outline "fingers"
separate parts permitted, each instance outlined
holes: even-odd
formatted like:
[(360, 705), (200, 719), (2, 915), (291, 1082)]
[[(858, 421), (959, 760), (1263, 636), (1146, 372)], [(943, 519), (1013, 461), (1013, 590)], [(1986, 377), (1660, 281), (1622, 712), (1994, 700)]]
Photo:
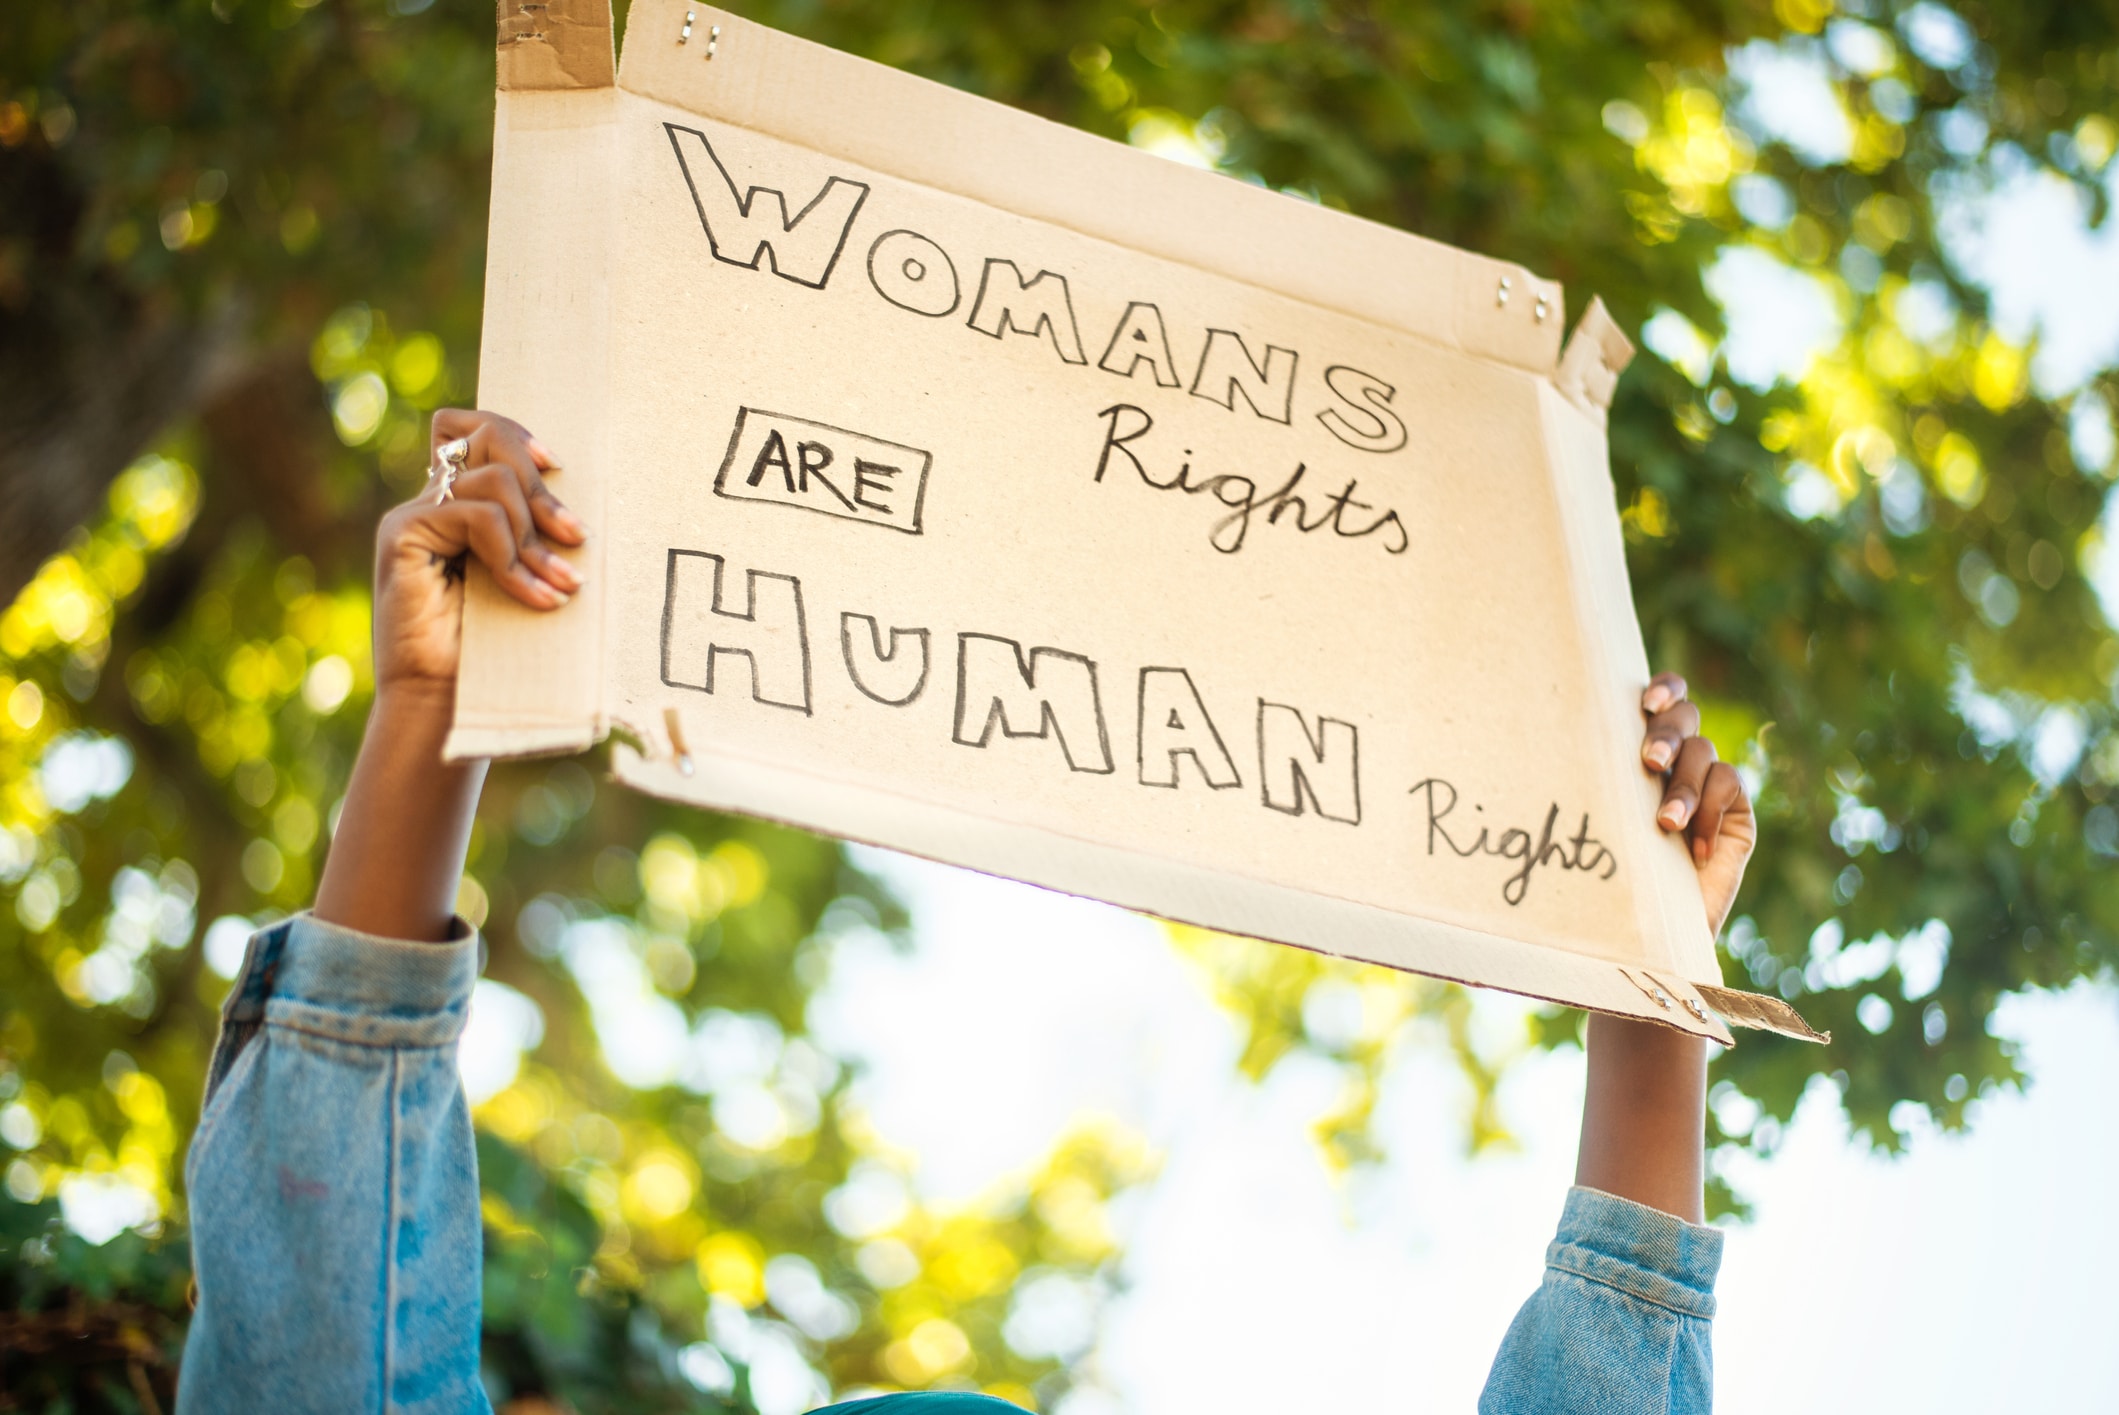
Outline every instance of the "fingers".
[(507, 517), (517, 556), (535, 573), (567, 596), (579, 590), (585, 581), (574, 567), (541, 541), (531, 505), (513, 468), (492, 462), (460, 476), (452, 488), (456, 500), (489, 502), (500, 507)]
[(512, 521), (500, 503), (483, 499), (453, 499), (446, 502), (415, 501), (396, 508), (384, 518), (378, 530), (379, 586), (399, 570), (392, 568), (403, 559), (397, 552), (409, 550), (444, 579), (453, 578), (448, 566), (468, 551), (489, 568), (496, 584), (513, 597), (536, 609), (558, 608), (571, 597), (533, 572), (521, 556)]
[(533, 608), (552, 609), (566, 604), (573, 594), (539, 573), (524, 555), (524, 543), (518, 539), (514, 522), (500, 501), (461, 498), (421, 508), (419, 518), (448, 544), (467, 549), (489, 570), (496, 584), (513, 597)]
[(1700, 711), (1695, 704), (1678, 697), (1673, 704), (1649, 717), (1642, 746), (1642, 760), (1650, 769), (1659, 773), (1668, 771), (1677, 760), (1686, 741), (1697, 737), (1701, 722)]
[(1663, 832), (1684, 835), (1699, 878), (1710, 931), (1718, 933), (1733, 904), (1756, 836), (1756, 821), (1741, 778), (1735, 768), (1720, 761), (1712, 741), (1699, 735), (1701, 712), (1689, 701), (1686, 680), (1674, 674), (1659, 674), (1645, 688), (1640, 704), (1647, 720), (1642, 749), (1643, 765), (1665, 776), (1656, 822)]
[[(526, 445), (537, 442), (527, 429), (514, 420), (488, 411), (445, 408), (435, 411), (430, 427), (430, 445), (436, 448), (459, 437), (467, 438), (489, 426), (496, 426)], [(556, 469), (557, 463), (545, 452), (541, 458), (541, 466)], [(537, 445), (541, 452), (542, 444)]]
[(1687, 697), (1688, 687), (1681, 675), (1657, 674), (1642, 695), (1642, 709), (1648, 716), (1641, 758), (1648, 769), (1667, 774), (1663, 799), (1658, 812), (1658, 824), (1667, 831), (1685, 831), (1695, 860), (1703, 863), (1712, 853), (1727, 817), (1749, 808), (1742, 782), (1734, 768), (1720, 760), (1711, 740), (1699, 736), (1701, 712)]
[(1696, 862), (1703, 863), (1712, 855), (1726, 818), (1740, 810), (1749, 810), (1743, 785), (1735, 769), (1729, 763), (1716, 761), (1709, 766), (1701, 790), (1699, 803), (1693, 814), (1688, 831), (1692, 852)]
[[(447, 506), (479, 506), (491, 509), (440, 517), (434, 524), (437, 533), (461, 532), (455, 550), (470, 549), (515, 598), (538, 607), (557, 607), (583, 587), (584, 577), (546, 542), (580, 546), (586, 539), (586, 527), (548, 490), (542, 472), (558, 468), (548, 449), (516, 421), (485, 411), (442, 409), (433, 416), (430, 433), (434, 448), (462, 438), (468, 446), (462, 462), (468, 469), (454, 480)], [(493, 528), (505, 525), (504, 540), (495, 540)]]
[[(458, 477), (447, 502), (422, 497), (389, 513), (379, 529), (379, 553), (385, 562), (435, 567), (435, 572), (448, 576), (446, 565), (467, 552), (488, 568), (496, 584), (517, 600), (534, 608), (549, 609), (565, 605), (585, 582), (577, 571), (539, 539), (519, 483), (508, 468), (488, 464)], [(394, 552), (409, 549), (416, 553), (409, 563)]]
[(517, 425), (505, 419), (494, 418), (471, 433), (468, 461), (473, 465), (489, 463), (506, 468), (515, 479), (538, 530), (563, 544), (578, 545), (586, 540), (586, 529), (547, 487), (540, 470), (540, 460), (532, 449), (533, 439)]
[(1682, 676), (1672, 673), (1662, 673), (1654, 676), (1643, 693), (1642, 706), (1645, 713), (1654, 715), (1685, 699), (1688, 691), (1686, 681)]
[(547, 488), (542, 473), (559, 469), (549, 450), (516, 421), (488, 412), (446, 409), (436, 412), (431, 427), (431, 443), (436, 448), (459, 437), (468, 440), (467, 464), (475, 467), (493, 464), (507, 468), (517, 481), (531, 521), (542, 534), (564, 545), (581, 545), (587, 538), (586, 526)]
[(1718, 761), (1713, 743), (1705, 738), (1690, 735), (1681, 744), (1665, 785), (1663, 801), (1658, 813), (1658, 822), (1667, 830), (1681, 830), (1693, 821), (1704, 798), (1708, 774)]
[(458, 476), (451, 487), (453, 499), (493, 501), (509, 516), (514, 538), (520, 543), (536, 535), (534, 522), (518, 480), (510, 469), (497, 463), (474, 465)]

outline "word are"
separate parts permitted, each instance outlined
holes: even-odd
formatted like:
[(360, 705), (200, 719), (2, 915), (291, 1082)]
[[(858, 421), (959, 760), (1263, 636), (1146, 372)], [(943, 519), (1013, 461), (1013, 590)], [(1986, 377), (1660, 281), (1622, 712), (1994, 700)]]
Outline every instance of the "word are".
[[(703, 131), (667, 122), (663, 125), (715, 260), (755, 271), (768, 265), (779, 278), (821, 291), (831, 280), (870, 189), (865, 183), (833, 175), (793, 216), (785, 193), (762, 185), (741, 189)], [(1184, 392), (1234, 413), (1240, 404), (1258, 418), (1291, 425), (1304, 361), (1296, 349), (1265, 342), (1260, 351), (1238, 331), (1210, 326), (1200, 337), (1198, 357), (1180, 364), (1162, 310), (1155, 302), (1128, 300), (1094, 362), (1097, 370), (1131, 381), (1144, 375), (1160, 389)], [(1042, 268), (1029, 276), (1015, 260), (989, 255), (980, 265), (965, 324), (997, 342), (1015, 336), (1044, 343), (1064, 365), (1088, 368), (1094, 346), (1085, 344), (1072, 288), (1065, 274)], [(967, 283), (950, 253), (930, 236), (900, 227), (879, 234), (868, 247), (866, 273), (874, 292), (894, 307), (920, 317), (943, 320), (964, 309)], [(1408, 428), (1394, 407), (1395, 384), (1346, 364), (1329, 364), (1311, 392), (1315, 420), (1346, 447), (1386, 455), (1407, 445)]]
[(1262, 495), (1257, 481), (1241, 474), (1196, 475), (1188, 457), (1174, 474), (1158, 479), (1130, 446), (1152, 431), (1154, 420), (1145, 410), (1130, 404), (1116, 404), (1097, 414), (1107, 425), (1093, 480), (1102, 483), (1115, 455), (1123, 458), (1142, 482), (1151, 488), (1190, 495), (1209, 494), (1229, 511), (1210, 528), (1209, 541), (1216, 550), (1232, 555), (1243, 548), (1255, 515), (1263, 515), (1266, 525), (1279, 525), (1283, 516), (1292, 513), (1292, 526), (1306, 534), (1329, 528), (1339, 538), (1359, 539), (1383, 533), (1380, 543), (1387, 554), (1402, 554), (1410, 547), (1409, 535), (1397, 511), (1388, 509), (1360, 524), (1364, 514), (1377, 510), (1372, 504), (1353, 499), (1359, 482), (1351, 477), (1340, 492), (1316, 498), (1320, 509), (1314, 519), (1309, 515), (1310, 499), (1296, 494), (1307, 473), (1307, 464), (1298, 464), (1282, 485)]
[(728, 498), (774, 502), (920, 535), (921, 511), (931, 456), (925, 451), (824, 424), (749, 408), (740, 409), (725, 458), (714, 483), (715, 493)]
[[(1518, 868), (1506, 878), (1501, 889), (1504, 900), (1513, 907), (1524, 901), (1534, 870), (1548, 866), (1593, 874), (1598, 880), (1610, 880), (1618, 869), (1617, 859), (1605, 845), (1590, 835), (1590, 817), (1584, 812), (1578, 831), (1571, 837), (1554, 838), (1562, 811), (1557, 803), (1551, 805), (1539, 836), (1517, 826), (1496, 832), (1491, 824), (1461, 818), (1454, 826), (1444, 824), (1460, 804), (1457, 787), (1440, 778), (1429, 778), (1411, 787), (1411, 794), (1426, 796), (1427, 854), (1436, 855), (1438, 842), (1459, 857), (1491, 856), (1518, 863)], [(1484, 806), (1473, 805), (1473, 815), (1483, 815)]]
[[(728, 672), (743, 672), (752, 701), (807, 715), (814, 713), (812, 643), (800, 578), (757, 569), (734, 571), (719, 553), (671, 548), (668, 553), (659, 674), (664, 685), (711, 694), (728, 692)], [(952, 700), (946, 714), (952, 743), (981, 751), (1029, 738), (1052, 743), (1072, 772), (1111, 775), (1118, 771), (1102, 666), (1083, 654), (984, 632), (956, 633)], [(1270, 811), (1358, 825), (1361, 819), (1359, 734), (1355, 724), (1259, 698), (1253, 721), (1258, 801)], [(1242, 787), (1245, 777), (1188, 669), (1155, 664), (1132, 674), (1134, 771), (1141, 786), (1173, 790), (1192, 780), (1215, 792)], [(909, 709), (922, 700), (933, 678), (934, 634), (926, 627), (888, 627), (872, 615), (848, 610), (840, 615), (838, 641), (844, 672), (862, 699), (885, 708)]]

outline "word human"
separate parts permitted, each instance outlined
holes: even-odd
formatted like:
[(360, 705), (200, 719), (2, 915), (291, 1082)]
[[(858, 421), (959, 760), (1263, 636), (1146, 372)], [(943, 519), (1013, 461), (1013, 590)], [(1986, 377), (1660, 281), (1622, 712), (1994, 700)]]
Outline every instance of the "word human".
[[(1145, 410), (1130, 404), (1116, 404), (1097, 414), (1107, 425), (1093, 480), (1102, 483), (1115, 455), (1123, 458), (1142, 482), (1151, 488), (1191, 495), (1208, 494), (1230, 511), (1210, 529), (1209, 540), (1216, 550), (1232, 555), (1243, 548), (1255, 515), (1262, 513), (1266, 525), (1277, 525), (1292, 511), (1294, 528), (1305, 534), (1329, 528), (1337, 537), (1359, 539), (1381, 534), (1380, 544), (1389, 554), (1404, 554), (1411, 542), (1397, 511), (1388, 509), (1361, 524), (1364, 514), (1376, 511), (1373, 505), (1353, 499), (1359, 482), (1351, 477), (1341, 491), (1327, 497), (1297, 495), (1308, 468), (1299, 462), (1282, 486), (1261, 496), (1258, 482), (1241, 474), (1202, 475), (1195, 478), (1189, 456), (1175, 473), (1158, 480), (1130, 445), (1150, 433), (1155, 421)], [(1313, 520), (1308, 514), (1312, 497), (1321, 508)]]
[[(1042, 343), (1061, 364), (1101, 373), (1212, 403), (1234, 414), (1239, 406), (1260, 419), (1292, 426), (1298, 407), (1348, 448), (1375, 454), (1394, 453), (1408, 444), (1407, 426), (1393, 406), (1397, 386), (1374, 373), (1334, 362), (1316, 374), (1299, 351), (1214, 326), (1199, 333), (1197, 357), (1181, 361), (1161, 306), (1129, 296), (1102, 344), (1085, 343), (1073, 289), (1064, 273), (1027, 267), (1003, 255), (986, 256), (976, 267), (976, 283), (960, 274), (956, 258), (930, 236), (900, 227), (882, 232), (868, 243), (864, 272), (876, 296), (912, 316), (938, 320), (958, 316), (969, 329), (1000, 343), (1012, 337)], [(797, 285), (823, 291), (833, 278), (870, 190), (865, 183), (834, 175), (799, 208), (777, 189), (760, 186), (741, 188), (703, 131), (667, 122), (664, 126), (714, 259), (722, 263), (772, 273)]]
[[(1539, 836), (1519, 827), (1504, 828), (1497, 834), (1490, 823), (1464, 819), (1447, 823), (1460, 804), (1457, 787), (1440, 778), (1428, 778), (1410, 788), (1413, 795), (1426, 795), (1427, 853), (1434, 857), (1439, 842), (1460, 858), (1491, 856), (1518, 863), (1518, 868), (1506, 878), (1502, 888), (1503, 899), (1512, 906), (1523, 903), (1534, 871), (1545, 866), (1590, 873), (1599, 880), (1611, 879), (1619, 866), (1616, 858), (1604, 844), (1590, 835), (1590, 818), (1585, 811), (1578, 831), (1571, 837), (1554, 838), (1561, 812), (1558, 803), (1551, 804)], [(1485, 807), (1474, 804), (1473, 815), (1482, 815)]]
[[(720, 554), (673, 548), (668, 554), (659, 672), (664, 685), (712, 694), (730, 692), (729, 673), (755, 702), (807, 715), (815, 709), (812, 642), (801, 581), (797, 576), (756, 569), (737, 570)], [(1070, 771), (1111, 776), (1120, 769), (1107, 712), (1104, 669), (1086, 655), (1050, 646), (1029, 646), (1000, 634), (966, 631), (955, 635), (953, 699), (947, 710), (951, 742), (968, 749), (993, 750), (1014, 739), (1052, 741)], [(1278, 813), (1360, 824), (1359, 734), (1354, 724), (1260, 698), (1254, 701), (1255, 787), (1260, 804)], [(1187, 668), (1144, 666), (1132, 677), (1134, 773), (1145, 788), (1241, 789), (1246, 777)], [(924, 698), (935, 678), (934, 633), (924, 626), (885, 626), (875, 616), (849, 610), (838, 616), (838, 657), (851, 687), (867, 702), (886, 710), (908, 710)]]

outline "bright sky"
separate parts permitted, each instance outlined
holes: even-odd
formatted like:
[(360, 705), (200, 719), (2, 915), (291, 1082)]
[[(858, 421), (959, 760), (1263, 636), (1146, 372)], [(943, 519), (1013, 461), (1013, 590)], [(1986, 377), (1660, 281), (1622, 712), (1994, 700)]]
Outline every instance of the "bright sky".
[[(1434, 1049), (1414, 1040), (1396, 1059), (1378, 1119), (1391, 1159), (1358, 1185), (1335, 1184), (1308, 1131), (1336, 1094), (1324, 1063), (1285, 1064), (1258, 1088), (1235, 1077), (1236, 1032), (1153, 926), (1111, 908), (872, 850), (863, 856), (913, 903), (919, 947), (911, 956), (850, 944), (815, 1018), (823, 1034), (872, 1058), (864, 1095), (883, 1135), (919, 1156), (918, 1185), (933, 1199), (963, 1198), (1033, 1165), (1072, 1118), (1110, 1114), (1139, 1131), (1163, 1158), (1160, 1178), (1120, 1215), (1127, 1289), (1110, 1305), (1087, 1366), (1098, 1383), (1062, 1415), (1472, 1409), (1501, 1332), (1534, 1285), (1571, 1173), (1583, 1077), (1579, 1053), (1537, 1057), (1510, 1076), (1502, 1103), (1521, 1150), (1466, 1162), (1460, 1147), (1466, 1086)], [(2119, 1068), (2119, 997), (2088, 986), (2005, 1008), (2003, 1026), (2027, 1042), (2032, 1091), (1976, 1104), (1971, 1137), (1922, 1136), (1899, 1161), (1852, 1149), (1830, 1094), (1812, 1094), (1777, 1159), (1740, 1176), (1759, 1216), (1729, 1233), (1717, 1334), (1719, 1410), (1761, 1412), (2119, 1410), (2119, 1349), (2108, 1339), (2109, 1274), (2119, 1267), (2119, 1216), (2107, 1199), (2119, 1162), (2119, 1115), (2108, 1089)], [(1519, 1004), (1485, 993), (1478, 1004), (1504, 1025)]]

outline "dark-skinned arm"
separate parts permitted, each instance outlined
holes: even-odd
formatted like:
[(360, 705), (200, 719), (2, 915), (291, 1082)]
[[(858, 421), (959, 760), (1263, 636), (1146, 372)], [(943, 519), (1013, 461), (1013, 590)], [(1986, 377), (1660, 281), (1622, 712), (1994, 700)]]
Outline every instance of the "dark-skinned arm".
[[(1669, 1415), (1704, 1415), (1712, 1409), (1711, 1328), (1722, 1242), (1720, 1232), (1703, 1226), (1704, 1118), (1708, 1042), (1657, 1024), (1599, 1014), (1588, 1021), (1586, 1091), (1575, 1187), (1567, 1197), (1541, 1285), (1519, 1312), (1502, 1343), (1480, 1401), (1481, 1415), (1605, 1415), (1612, 1411), (1654, 1410)], [(1699, 734), (1700, 717), (1682, 679), (1667, 674), (1653, 680), (1641, 700), (1647, 719), (1642, 767), (1665, 778), (1658, 825), (1685, 838), (1694, 861), (1710, 928), (1718, 932), (1730, 912), (1756, 837), (1755, 819), (1738, 776)]]
[[(1587, 1029), (1588, 1075), (1576, 1183), (1642, 1204), (1696, 1224), (1703, 1221), (1704, 1119), (1708, 1041), (1652, 1023), (1594, 1014)], [(1756, 839), (1755, 819), (1740, 778), (1699, 732), (1700, 715), (1682, 678), (1665, 674), (1653, 679), (1642, 700), (1648, 722), (1642, 749), (1643, 767), (1666, 778), (1658, 826), (1685, 838), (1698, 872), (1710, 930), (1718, 934), (1733, 904)]]
[(579, 546), (586, 537), (581, 524), (546, 488), (542, 474), (554, 469), (549, 453), (518, 424), (491, 414), (445, 410), (433, 419), (433, 444), (468, 437), (467, 471), (455, 480), (450, 500), (437, 500), (437, 486), (386, 516), (379, 528), (375, 596), (375, 700), (320, 882), (313, 913), (327, 922), (381, 937), (440, 942), (449, 936), (471, 825), (486, 768), (483, 762), (444, 764), (440, 755), (453, 715), (463, 593), (462, 557), (478, 557), (504, 591), (535, 610), (556, 611), (582, 586), (581, 576), (551, 545)]

